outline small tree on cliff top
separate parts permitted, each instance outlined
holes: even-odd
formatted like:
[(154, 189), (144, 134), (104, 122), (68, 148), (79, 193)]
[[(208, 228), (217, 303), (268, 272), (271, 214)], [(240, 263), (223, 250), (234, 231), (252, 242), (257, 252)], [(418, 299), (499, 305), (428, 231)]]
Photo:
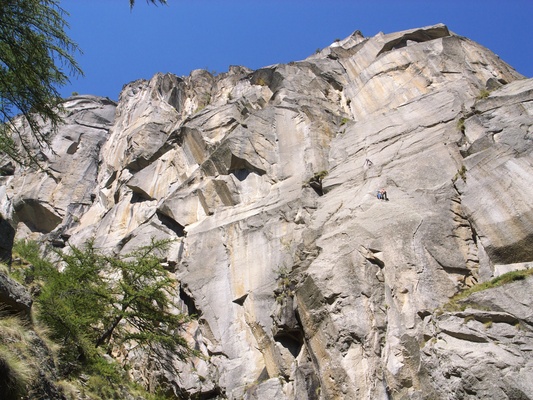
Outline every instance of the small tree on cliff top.
[(90, 366), (98, 362), (102, 349), (109, 353), (122, 344), (129, 342), (142, 348), (158, 352), (164, 348), (183, 358), (192, 353), (179, 331), (183, 324), (188, 321), (189, 317), (172, 309), (171, 296), (176, 283), (161, 265), (156, 253), (168, 246), (169, 241), (154, 241), (149, 245), (141, 248), (124, 257), (119, 258), (106, 256), (97, 251), (91, 241), (83, 249), (72, 247), (68, 253), (58, 252), (64, 264), (64, 269), (60, 272), (49, 263), (36, 269), (34, 277), (42, 280), (43, 284), (37, 299), (40, 318), (51, 328), (53, 337), (63, 344), (61, 359), (70, 369), (85, 366)]

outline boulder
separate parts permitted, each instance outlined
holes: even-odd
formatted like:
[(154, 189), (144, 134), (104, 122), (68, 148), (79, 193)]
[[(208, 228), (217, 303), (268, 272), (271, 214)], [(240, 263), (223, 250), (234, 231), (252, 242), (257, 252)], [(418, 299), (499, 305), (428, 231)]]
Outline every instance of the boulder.
[(17, 314), (26, 319), (31, 319), (30, 315), (31, 313), (31, 308), (33, 301), (31, 296), (24, 286), (8, 276), (4, 272), (0, 272), (0, 310), (13, 314)]

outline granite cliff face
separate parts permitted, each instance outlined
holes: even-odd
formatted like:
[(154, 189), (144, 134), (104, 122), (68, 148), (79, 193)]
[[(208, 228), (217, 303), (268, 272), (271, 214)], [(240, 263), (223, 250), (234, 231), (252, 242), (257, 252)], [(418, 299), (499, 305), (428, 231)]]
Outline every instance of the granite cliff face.
[[(54, 138), (51, 151), (41, 154), (49, 173), (2, 166), (0, 209), (5, 249), (13, 238), (33, 238), (60, 247), (96, 238), (96, 245), (109, 252), (124, 253), (154, 237), (176, 239), (167, 259), (180, 283), (179, 307), (200, 317), (189, 328), (190, 341), (206, 356), (184, 363), (178, 360), (141, 360), (132, 374), (140, 381), (157, 377), (182, 397), (245, 399), (533, 399), (533, 318), (531, 314), (533, 277), (473, 294), (455, 310), (445, 307), (452, 295), (508, 271), (533, 267), (533, 79), (525, 79), (490, 51), (440, 25), (365, 38), (358, 32), (304, 60), (255, 70), (237, 66), (218, 76), (195, 70), (187, 78), (161, 74), (125, 85), (117, 104), (109, 100), (85, 95), (66, 99), (65, 123)], [(379, 188), (386, 188), (389, 201), (375, 198)]]

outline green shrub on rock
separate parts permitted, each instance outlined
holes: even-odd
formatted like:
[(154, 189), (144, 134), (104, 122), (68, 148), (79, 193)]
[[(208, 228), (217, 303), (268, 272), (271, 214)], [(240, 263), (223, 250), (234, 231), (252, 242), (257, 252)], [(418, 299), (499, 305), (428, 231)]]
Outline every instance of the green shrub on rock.
[(61, 344), (58, 354), (60, 376), (68, 380), (87, 378), (84, 386), (91, 393), (108, 398), (128, 380), (124, 369), (105, 354), (111, 354), (126, 343), (133, 344), (135, 348), (158, 354), (168, 351), (183, 358), (195, 353), (180, 334), (182, 326), (190, 320), (190, 316), (177, 312), (171, 300), (177, 285), (161, 264), (160, 255), (169, 245), (170, 241), (154, 241), (122, 257), (102, 254), (91, 241), (81, 248), (73, 246), (64, 251), (55, 250), (56, 261), (40, 258), (38, 246), (33, 243), (17, 243), (15, 247), (17, 254), (26, 261), (26, 280), (31, 281), (35, 292), (36, 318), (48, 327), (50, 337), (56, 342)]

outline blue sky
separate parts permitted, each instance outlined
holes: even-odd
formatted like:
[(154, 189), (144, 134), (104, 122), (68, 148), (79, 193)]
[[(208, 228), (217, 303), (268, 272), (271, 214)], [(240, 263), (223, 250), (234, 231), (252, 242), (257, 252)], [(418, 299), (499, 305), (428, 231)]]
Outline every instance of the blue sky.
[(444, 22), (453, 32), (471, 39), (490, 49), (526, 77), (533, 77), (533, 0), (372, 0), (168, 0), (168, 6), (147, 5), (145, 0), (136, 0), (136, 6), (130, 12), (128, 0), (61, 0), (61, 5), (70, 15), (66, 17), (70, 25), (69, 35), (84, 52), (76, 58), (85, 73), (85, 77), (71, 78), (71, 84), (59, 89), (64, 98), (74, 92), (108, 97), (117, 101), (122, 85), (141, 78), (148, 79), (158, 72), (169, 72), (183, 77), (195, 69), (201, 68), (220, 73), (227, 71), (230, 65), (242, 65), (254, 69), (273, 64), (300, 60), (329, 45), (336, 39), (342, 39), (359, 29), (367, 38), (381, 32), (387, 33)]

